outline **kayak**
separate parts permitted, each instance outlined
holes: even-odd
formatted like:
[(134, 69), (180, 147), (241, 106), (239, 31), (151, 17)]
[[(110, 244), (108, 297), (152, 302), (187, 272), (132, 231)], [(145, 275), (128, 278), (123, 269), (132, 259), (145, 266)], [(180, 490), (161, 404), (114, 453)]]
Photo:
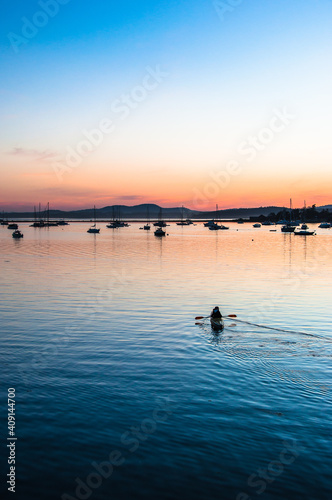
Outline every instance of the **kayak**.
[(212, 329), (216, 331), (220, 331), (224, 329), (224, 322), (222, 318), (212, 318), (211, 316), (210, 320)]

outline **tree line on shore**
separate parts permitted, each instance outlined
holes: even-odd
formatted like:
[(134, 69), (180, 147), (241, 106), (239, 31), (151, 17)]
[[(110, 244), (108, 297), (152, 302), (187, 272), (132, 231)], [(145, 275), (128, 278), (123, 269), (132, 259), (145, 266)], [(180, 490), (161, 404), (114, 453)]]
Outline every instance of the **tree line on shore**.
[(315, 204), (310, 207), (299, 209), (292, 209), (291, 214), (289, 209), (284, 209), (276, 213), (272, 211), (268, 216), (261, 215), (257, 217), (250, 217), (250, 221), (257, 222), (264, 222), (266, 221), (277, 222), (281, 220), (290, 220), (290, 216), (292, 220), (298, 220), (315, 223), (315, 222), (319, 223), (324, 221), (328, 222), (332, 222), (332, 212), (327, 209), (316, 210), (317, 209)]

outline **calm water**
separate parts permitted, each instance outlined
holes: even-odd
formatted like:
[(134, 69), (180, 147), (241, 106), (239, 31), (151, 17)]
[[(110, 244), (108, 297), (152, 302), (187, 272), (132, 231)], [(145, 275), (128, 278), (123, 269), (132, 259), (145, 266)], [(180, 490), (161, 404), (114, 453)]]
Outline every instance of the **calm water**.
[[(0, 227), (1, 260), (1, 436), (7, 437), (6, 405), (7, 387), (15, 387), (17, 396), (17, 500), (89, 499), (212, 499), (330, 499), (332, 478), (331, 437), (331, 365), (332, 347), (331, 296), (332, 270), (332, 231), (319, 229), (316, 237), (303, 237), (271, 232), (269, 227), (258, 229), (245, 225), (230, 224), (230, 231), (212, 232), (200, 225), (181, 228), (171, 224), (166, 239), (157, 239), (152, 232), (140, 231), (138, 224), (116, 230), (106, 229), (103, 223), (100, 235), (86, 234), (87, 224), (80, 223), (61, 228), (33, 229), (22, 223), (23, 240), (13, 240), (7, 227)], [(237, 314), (237, 319), (286, 331), (265, 329), (227, 319), (224, 332), (215, 336), (207, 324), (195, 325), (195, 315), (206, 315), (217, 303), (225, 314)], [(6, 489), (7, 453), (3, 444), (1, 456), (2, 488)], [(113, 453), (114, 471), (104, 463)]]

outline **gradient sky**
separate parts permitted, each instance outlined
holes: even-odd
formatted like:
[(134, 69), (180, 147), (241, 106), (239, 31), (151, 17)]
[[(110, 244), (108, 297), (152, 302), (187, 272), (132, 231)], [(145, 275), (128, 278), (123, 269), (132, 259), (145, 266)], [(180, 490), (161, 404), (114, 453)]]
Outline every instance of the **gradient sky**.
[[(78, 208), (122, 203), (132, 205), (149, 201), (168, 206), (184, 205), (193, 208), (213, 208), (216, 202), (221, 208), (269, 205), (287, 205), (291, 196), (295, 205), (332, 203), (331, 137), (332, 133), (332, 70), (330, 62), (332, 34), (332, 2), (328, 0), (244, 0), (224, 13), (217, 11), (212, 1), (196, 0), (130, 1), (114, 2), (79, 0), (3, 0), (0, 23), (1, 77), (0, 89), (1, 137), (0, 156), (1, 170), (0, 209), (33, 209), (34, 204), (50, 202), (52, 208)], [(109, 131), (93, 135), (96, 144), (86, 141), (90, 132), (106, 123)], [(156, 77), (150, 76), (157, 69), (162, 73)], [(229, 173), (230, 161), (236, 170)], [(70, 163), (75, 152), (75, 165)]]

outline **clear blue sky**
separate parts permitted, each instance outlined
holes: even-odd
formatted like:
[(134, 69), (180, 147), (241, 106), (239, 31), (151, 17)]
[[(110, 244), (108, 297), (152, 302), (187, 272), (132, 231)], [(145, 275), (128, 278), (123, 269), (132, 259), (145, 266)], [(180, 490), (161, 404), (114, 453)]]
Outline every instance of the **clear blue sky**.
[[(128, 1), (116, 2), (72, 0), (60, 5), (58, 1), (4, 0), (0, 26), (1, 74), (0, 94), (2, 143), (0, 157), (4, 191), (0, 193), (3, 206), (27, 205), (46, 198), (61, 206), (83, 206), (97, 199), (97, 203), (119, 202), (126, 195), (142, 201), (147, 199), (167, 204), (192, 203), (194, 194), (210, 182), (210, 170), (220, 170), (232, 158), (244, 162), (243, 173), (232, 180), (220, 199), (208, 199), (207, 203), (219, 202), (220, 206), (250, 205), (286, 202), (290, 194), (299, 201), (305, 198), (310, 202), (328, 202), (327, 181), (331, 182), (330, 149), (332, 103), (330, 93), (332, 78), (330, 55), (332, 32), (332, 2), (328, 0), (245, 0), (220, 18), (212, 1)], [(75, 148), (82, 138), (82, 130), (95, 128), (104, 117), (115, 121), (115, 130), (60, 183), (50, 165), (53, 158), (64, 158), (68, 147)], [(247, 158), (239, 156), (239, 145), (268, 125), (276, 110), (286, 108), (296, 116), (292, 123), (247, 165)], [(110, 109), (113, 102), (143, 83), (148, 68), (159, 66), (169, 75), (123, 120)], [(54, 16), (39, 13), (49, 8), (57, 9)]]

